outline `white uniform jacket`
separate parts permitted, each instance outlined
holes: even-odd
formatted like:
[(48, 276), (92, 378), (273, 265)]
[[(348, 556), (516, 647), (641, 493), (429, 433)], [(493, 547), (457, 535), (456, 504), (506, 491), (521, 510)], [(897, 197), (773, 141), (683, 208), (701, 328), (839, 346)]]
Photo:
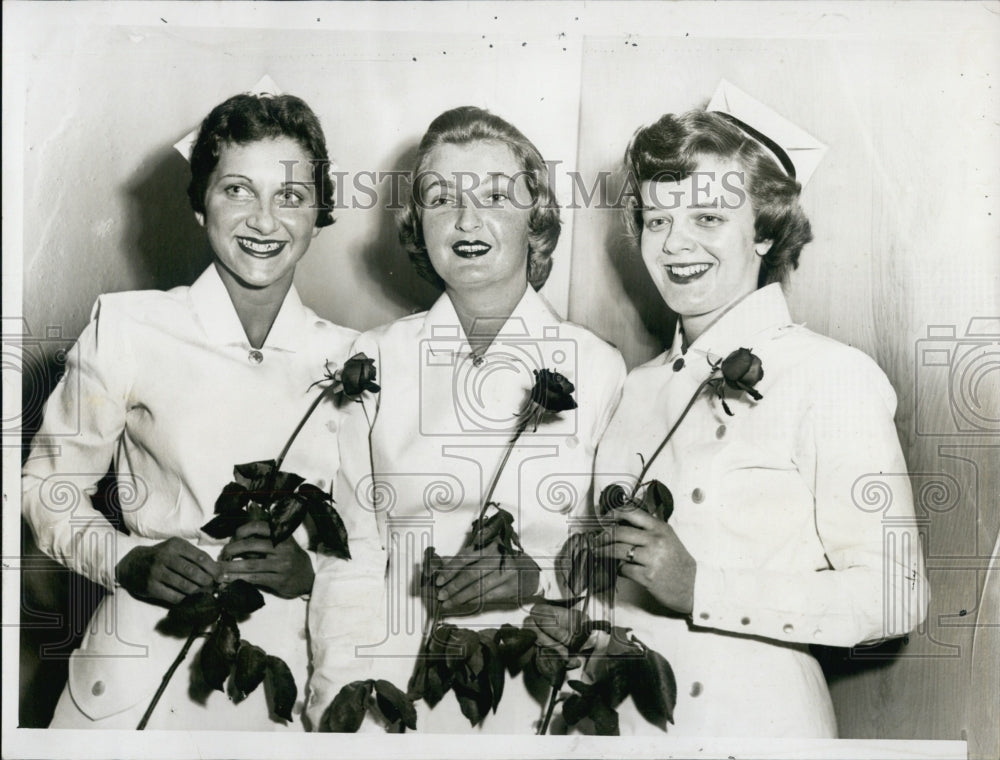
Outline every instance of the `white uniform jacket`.
[[(668, 485), (676, 502), (670, 524), (697, 563), (693, 614), (687, 619), (659, 606), (645, 590), (628, 579), (619, 580), (615, 619), (671, 661), (679, 682), (673, 735), (834, 736), (836, 728), (825, 682), (807, 644), (848, 646), (906, 633), (926, 615), (927, 590), (909, 483), (893, 419), (896, 397), (884, 374), (867, 355), (792, 323), (779, 285), (769, 285), (745, 298), (682, 352), (679, 332), (671, 350), (629, 374), (621, 403), (599, 448), (597, 488), (616, 478), (632, 483), (642, 467), (637, 452), (650, 456), (717, 360), (744, 346), (762, 359), (761, 401), (729, 391), (730, 417), (717, 398), (707, 392), (697, 401), (647, 475)], [(644, 722), (628, 702), (622, 706), (621, 733), (660, 731)], [(870, 499), (870, 484), (893, 490), (886, 499)]]
[[(115, 565), (130, 549), (179, 535), (215, 556), (224, 544), (199, 530), (213, 515), (216, 498), (233, 476), (233, 465), (276, 457), (320, 388), (309, 385), (322, 378), (327, 360), (342, 364), (357, 333), (319, 318), (302, 304), (294, 287), (288, 293), (262, 349), (252, 350), (215, 266), (210, 266), (191, 287), (110, 294), (98, 298), (91, 320), (68, 355), (67, 372), (47, 402), (43, 421), (23, 470), (23, 510), (41, 550), (68, 567), (113, 591), (98, 608), (82, 645), (71, 657), (68, 684), (51, 725), (69, 727), (134, 728), (183, 641), (153, 631), (166, 609), (137, 600), (115, 585)], [(176, 672), (148, 727), (213, 728), (270, 730), (280, 725), (268, 719), (261, 688), (237, 707), (217, 691), (202, 705), (188, 698), (189, 672), (185, 665)], [(287, 660), (303, 697), (307, 677), (306, 601), (266, 595), (267, 604), (239, 627), (244, 638)], [(324, 401), (295, 442), (282, 467), (327, 490), (338, 466), (337, 427), (343, 412)], [(114, 462), (129, 536), (117, 531), (90, 503), (95, 485)], [(49, 431), (78, 430), (74, 435), (49, 436)], [(201, 648), (196, 644), (187, 658), (192, 662)], [(288, 727), (302, 729), (298, 719)]]
[[(524, 548), (542, 568), (542, 593), (558, 596), (553, 571), (553, 559), (571, 531), (570, 515), (586, 513), (590, 499), (593, 462), (598, 441), (620, 397), (626, 371), (620, 353), (585, 329), (560, 319), (535, 291), (529, 288), (482, 358), (474, 357), (449, 296), (443, 294), (428, 312), (408, 317), (361, 335), (355, 348), (376, 360), (381, 388), (378, 400), (354, 409), (341, 430), (342, 482), (338, 488), (345, 509), (369, 515), (369, 540), (388, 549), (388, 582), (372, 588), (363, 557), (349, 563), (325, 564), (315, 583), (310, 616), (315, 671), (309, 708), (317, 719), (343, 684), (361, 678), (387, 678), (405, 691), (419, 649), (424, 616), (418, 585), (423, 549), (432, 545), (443, 558), (458, 552), (473, 523), (535, 380), (533, 371), (544, 368), (564, 374), (574, 384), (577, 407), (524, 432), (502, 472), (493, 500), (512, 513)], [(529, 733), (542, 708), (519, 681), (508, 683), (497, 714), (486, 717), (483, 731)], [(418, 704), (418, 731), (467, 732), (470, 728), (451, 693), (431, 711)], [(448, 618), (457, 625), (477, 629), (523, 623), (526, 609)], [(346, 609), (357, 623), (355, 636), (343, 635)], [(371, 477), (374, 468), (379, 510), (372, 510)], [(355, 574), (349, 583), (335, 580), (344, 572)], [(370, 564), (386, 563), (384, 554)]]

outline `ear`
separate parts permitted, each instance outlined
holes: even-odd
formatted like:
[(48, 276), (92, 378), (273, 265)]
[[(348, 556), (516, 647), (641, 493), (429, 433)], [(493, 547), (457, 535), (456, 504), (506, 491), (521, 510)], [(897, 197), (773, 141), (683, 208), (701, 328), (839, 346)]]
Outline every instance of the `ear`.
[(773, 244), (773, 240), (765, 240), (763, 241), (755, 242), (754, 248), (756, 255), (763, 257), (769, 252)]
[(205, 217), (204, 213), (200, 212), (194, 212), (194, 215), (199, 225), (203, 227), (205, 226)]

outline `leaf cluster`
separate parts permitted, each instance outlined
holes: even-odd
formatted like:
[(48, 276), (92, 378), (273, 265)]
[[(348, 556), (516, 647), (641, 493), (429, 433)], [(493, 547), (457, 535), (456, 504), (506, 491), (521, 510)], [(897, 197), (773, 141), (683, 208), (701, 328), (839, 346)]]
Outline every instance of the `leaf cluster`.
[(414, 672), (408, 685), (408, 695), (414, 699), (422, 699), (433, 707), (450, 691), (454, 693), (463, 714), (473, 726), (480, 725), (491, 711), (495, 713), (503, 695), (506, 673), (516, 674), (529, 662), (535, 651), (536, 634), (505, 623), (498, 629), (470, 630), (446, 623), (435, 627), (418, 656)]
[(414, 700), (389, 681), (368, 679), (351, 682), (342, 687), (325, 711), (320, 721), (319, 732), (353, 733), (358, 731), (367, 713), (383, 720), (387, 733), (404, 733), (406, 729), (417, 730), (417, 718)]
[(240, 527), (253, 519), (252, 512), (263, 510), (264, 518), (269, 522), (272, 543), (276, 545), (289, 538), (308, 515), (315, 528), (315, 536), (311, 538), (311, 548), (324, 554), (350, 560), (347, 530), (329, 495), (296, 474), (278, 470), (276, 460), (264, 460), (234, 466), (234, 480), (225, 486), (215, 504), (215, 517), (202, 527), (203, 532), (217, 539), (231, 538)]
[(568, 685), (573, 691), (563, 702), (563, 718), (568, 726), (573, 726), (586, 719), (590, 719), (598, 735), (619, 735), (618, 707), (626, 698), (631, 697), (640, 714), (649, 722), (666, 731), (668, 723), (672, 723), (677, 694), (676, 680), (669, 662), (660, 654), (641, 643), (628, 629), (612, 626), (606, 621), (593, 621), (586, 643), (576, 652), (586, 657), (585, 673), (590, 680), (568, 680)]

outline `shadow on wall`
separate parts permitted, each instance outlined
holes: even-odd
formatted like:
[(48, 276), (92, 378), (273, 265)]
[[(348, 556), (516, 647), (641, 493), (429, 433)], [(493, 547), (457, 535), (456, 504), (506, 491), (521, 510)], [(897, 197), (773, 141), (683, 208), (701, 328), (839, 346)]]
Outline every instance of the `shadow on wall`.
[[(652, 281), (640, 255), (638, 241), (634, 240), (625, 227), (624, 222), (617, 218), (606, 227), (604, 249), (621, 281), (622, 287), (631, 301), (645, 328), (655, 339), (661, 350), (669, 348), (673, 340), (678, 318), (666, 305)], [(614, 178), (610, 184), (609, 198), (623, 198), (624, 175), (619, 165), (603, 167)], [(641, 363), (653, 357), (645, 357), (637, 363)]]
[(194, 216), (187, 195), (190, 173), (188, 162), (171, 146), (156, 151), (140, 168), (136, 177), (125, 189), (129, 203), (129, 222), (124, 238), (125, 252), (135, 289), (153, 288), (165, 290), (178, 286), (191, 284), (212, 260), (206, 235)]
[[(369, 282), (377, 284), (388, 299), (406, 313), (426, 310), (436, 301), (441, 292), (438, 288), (417, 275), (406, 252), (399, 243), (396, 222), (396, 210), (409, 201), (409, 181), (401, 181), (398, 186), (400, 191), (396, 199), (389, 190), (388, 183), (384, 183), (379, 187), (386, 202), (379, 203), (377, 235), (360, 250), (360, 259)], [(391, 173), (412, 171), (416, 158), (418, 146), (415, 142), (399, 148), (389, 161)]]
[[(23, 571), (21, 581), (19, 701), (19, 727), (30, 728), (47, 727), (67, 677), (68, 657), (84, 635), (91, 615), (105, 593), (103, 589), (40, 553), (27, 526), (22, 524)], [(124, 187), (129, 210), (122, 255), (129, 269), (128, 282), (133, 289), (167, 289), (192, 283), (211, 260), (207, 239), (194, 217), (185, 191), (191, 175), (186, 160), (170, 147), (156, 152), (141, 166), (134, 181)], [(27, 457), (29, 444), (41, 422), (43, 405), (65, 368), (65, 354), (73, 342), (46, 339), (22, 352), (22, 458)], [(122, 531), (113, 478), (109, 475), (100, 482), (93, 503)]]

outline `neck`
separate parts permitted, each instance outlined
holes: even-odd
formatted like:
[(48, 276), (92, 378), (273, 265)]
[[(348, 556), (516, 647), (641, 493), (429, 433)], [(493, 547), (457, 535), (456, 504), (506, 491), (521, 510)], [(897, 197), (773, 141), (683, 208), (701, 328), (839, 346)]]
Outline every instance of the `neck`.
[(255, 348), (260, 348), (264, 343), (291, 286), (293, 273), (264, 288), (251, 288), (241, 282), (223, 266), (216, 262), (215, 266), (228, 293), (250, 345)]
[(524, 295), (527, 285), (526, 281), (522, 287), (509, 289), (504, 291), (487, 288), (480, 291), (458, 291), (447, 287), (446, 292), (451, 300), (472, 350), (475, 354), (483, 354), (493, 341)]
[(754, 291), (750, 291), (741, 295), (719, 310), (699, 315), (688, 315), (681, 317), (681, 327), (683, 334), (683, 344), (685, 348), (692, 344), (706, 331), (739, 303)]

